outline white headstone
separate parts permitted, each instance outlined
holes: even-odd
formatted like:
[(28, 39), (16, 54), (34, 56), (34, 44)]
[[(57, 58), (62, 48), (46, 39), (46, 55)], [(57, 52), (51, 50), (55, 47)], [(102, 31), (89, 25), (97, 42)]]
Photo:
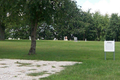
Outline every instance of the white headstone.
[(87, 39), (84, 40), (87, 41)]
[(115, 41), (104, 41), (104, 52), (115, 52)]
[(12, 38), (8, 38), (8, 40), (12, 40)]
[(29, 40), (31, 40), (31, 36), (29, 36)]
[(20, 38), (17, 39), (20, 40)]
[(43, 39), (45, 38), (41, 37), (42, 40), (45, 40)]
[(65, 36), (64, 39), (64, 41), (68, 41), (67, 36)]
[(56, 38), (53, 39), (56, 40)]
[(74, 37), (74, 41), (77, 42), (77, 37)]
[(39, 40), (39, 39), (40, 38), (36, 39)]

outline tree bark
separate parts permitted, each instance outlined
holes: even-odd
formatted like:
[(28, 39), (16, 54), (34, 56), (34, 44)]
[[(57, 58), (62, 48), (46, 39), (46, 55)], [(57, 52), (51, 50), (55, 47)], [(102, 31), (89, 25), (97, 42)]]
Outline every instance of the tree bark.
[(35, 54), (36, 54), (36, 33), (37, 27), (37, 23), (34, 24), (36, 25), (32, 24), (31, 27), (31, 47), (29, 51), (28, 55)]
[(5, 27), (1, 25), (0, 26), (0, 40), (5, 40)]

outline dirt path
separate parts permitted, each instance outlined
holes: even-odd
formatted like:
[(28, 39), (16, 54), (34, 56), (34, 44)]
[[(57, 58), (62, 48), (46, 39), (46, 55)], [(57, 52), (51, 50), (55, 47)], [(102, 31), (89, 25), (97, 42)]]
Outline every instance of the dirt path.
[(34, 60), (27, 60), (11, 59), (0, 59), (0, 80), (39, 80), (40, 78), (47, 77), (51, 75), (59, 72), (65, 68), (63, 66), (73, 65), (77, 63), (82, 63), (80, 62), (61, 61), (50, 61)]

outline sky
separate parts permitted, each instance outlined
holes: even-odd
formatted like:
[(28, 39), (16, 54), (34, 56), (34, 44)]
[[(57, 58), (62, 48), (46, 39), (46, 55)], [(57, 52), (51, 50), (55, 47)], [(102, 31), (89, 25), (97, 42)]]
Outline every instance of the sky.
[(118, 13), (120, 16), (120, 0), (75, 0), (77, 1), (77, 5), (82, 6), (82, 10), (87, 11), (89, 10), (87, 9), (91, 9), (91, 12), (94, 13), (97, 11), (98, 11), (102, 14), (104, 15), (107, 14), (111, 15), (113, 13)]

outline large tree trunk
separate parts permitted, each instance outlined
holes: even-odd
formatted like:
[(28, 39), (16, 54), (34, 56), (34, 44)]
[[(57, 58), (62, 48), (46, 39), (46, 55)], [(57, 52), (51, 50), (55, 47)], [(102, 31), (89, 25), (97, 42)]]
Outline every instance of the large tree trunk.
[(5, 40), (5, 27), (1, 25), (0, 26), (0, 40)]
[(29, 51), (28, 55), (35, 54), (36, 54), (36, 33), (37, 27), (37, 23), (34, 24), (36, 25), (32, 24), (31, 27), (31, 47)]

